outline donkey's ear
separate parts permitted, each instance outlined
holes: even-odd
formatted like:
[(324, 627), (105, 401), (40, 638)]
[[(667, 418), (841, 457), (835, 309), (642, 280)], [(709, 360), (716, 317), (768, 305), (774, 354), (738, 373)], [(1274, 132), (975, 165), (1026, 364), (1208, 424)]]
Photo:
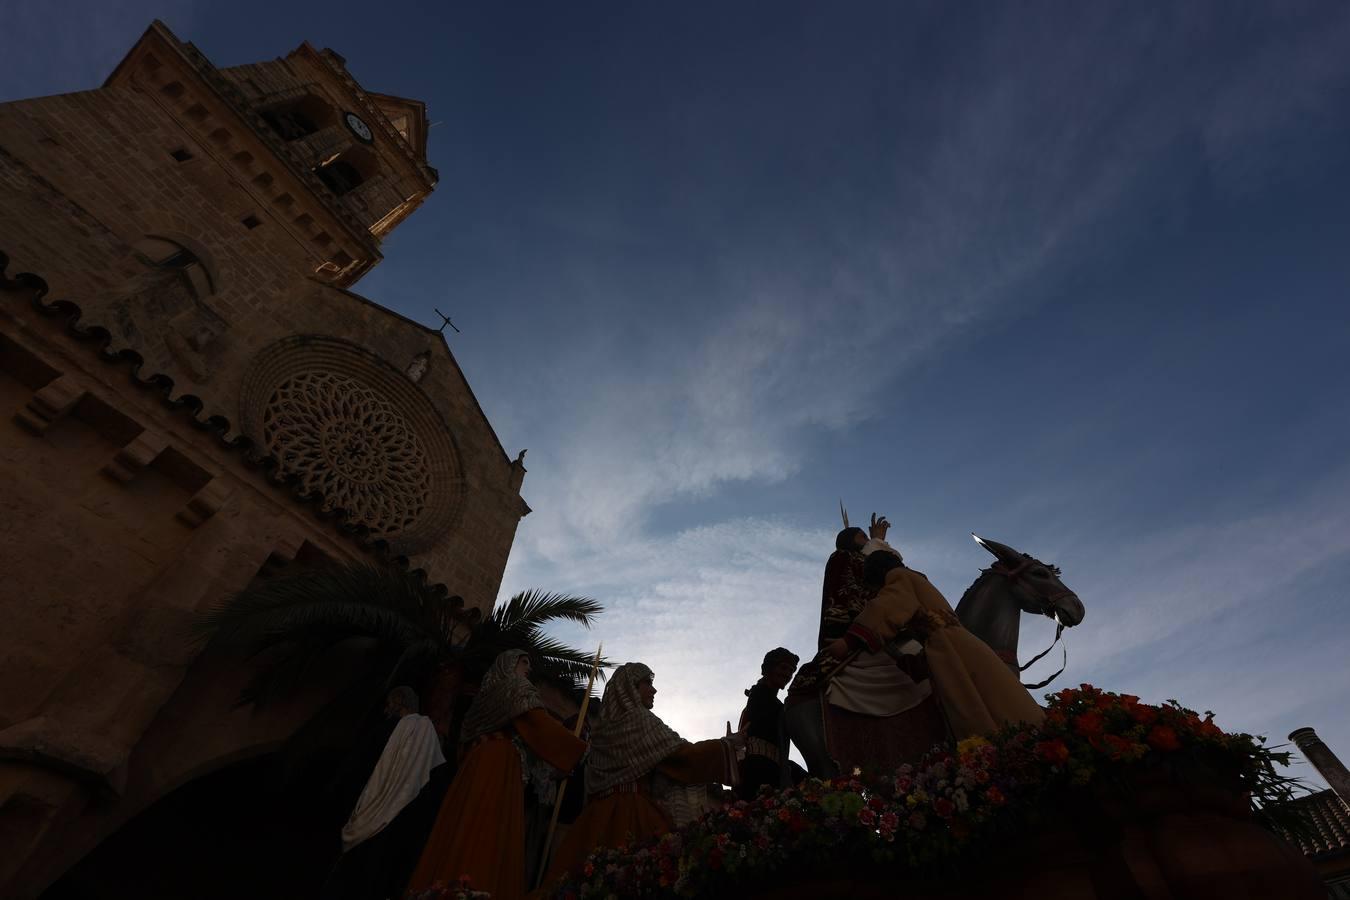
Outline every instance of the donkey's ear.
[(984, 539), (972, 532), (973, 539), (999, 560), (1011, 564), (1020, 561), (1022, 554), (1007, 545), (994, 541)]

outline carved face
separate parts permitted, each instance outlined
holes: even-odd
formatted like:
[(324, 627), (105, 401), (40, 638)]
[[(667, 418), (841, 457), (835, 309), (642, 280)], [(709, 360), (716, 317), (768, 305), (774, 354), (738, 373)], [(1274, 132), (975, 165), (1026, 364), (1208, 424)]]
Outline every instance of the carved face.
[(1014, 587), (1014, 593), (1018, 595), (1024, 609), (1037, 612), (1053, 611), (1059, 620), (1067, 627), (1074, 627), (1082, 621), (1085, 611), (1083, 605), (1075, 593), (1064, 585), (1055, 569), (1033, 558), (1029, 558), (1031, 564), (1021, 575)]
[(1085, 614), (1085, 608), (1075, 592), (1063, 583), (1057, 568), (1003, 544), (976, 536), (976, 540), (999, 560), (1005, 568), (1019, 572), (1011, 591), (1024, 611), (1056, 616), (1063, 625), (1070, 628), (1082, 622)]
[(798, 665), (790, 659), (783, 659), (768, 668), (764, 673), (765, 681), (776, 690), (783, 690), (790, 683)]
[(652, 709), (654, 706), (654, 700), (657, 690), (650, 679), (646, 679), (638, 683), (637, 688), (640, 700), (647, 709)]

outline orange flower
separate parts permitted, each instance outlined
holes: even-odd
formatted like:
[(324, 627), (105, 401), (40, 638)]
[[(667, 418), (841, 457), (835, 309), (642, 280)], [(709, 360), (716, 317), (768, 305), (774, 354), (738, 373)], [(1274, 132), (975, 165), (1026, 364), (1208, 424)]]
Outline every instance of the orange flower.
[(1155, 708), (1147, 705), (1139, 704), (1129, 708), (1130, 716), (1137, 722), (1144, 725), (1149, 725), (1158, 717)]
[(1170, 727), (1163, 725), (1159, 725), (1152, 728), (1146, 738), (1149, 745), (1158, 750), (1165, 751), (1174, 751), (1180, 748), (1180, 743), (1177, 733)]
[(1056, 740), (1040, 742), (1036, 746), (1037, 753), (1045, 760), (1056, 764), (1061, 764), (1068, 761), (1070, 754), (1068, 747), (1062, 740)]
[(1087, 737), (1091, 737), (1101, 734), (1104, 728), (1105, 722), (1101, 712), (1089, 711), (1081, 714), (1074, 719), (1074, 729), (1076, 733)]
[(1107, 749), (1108, 754), (1112, 760), (1118, 760), (1130, 754), (1131, 742), (1124, 738), (1114, 735), (1106, 735), (1104, 739)]

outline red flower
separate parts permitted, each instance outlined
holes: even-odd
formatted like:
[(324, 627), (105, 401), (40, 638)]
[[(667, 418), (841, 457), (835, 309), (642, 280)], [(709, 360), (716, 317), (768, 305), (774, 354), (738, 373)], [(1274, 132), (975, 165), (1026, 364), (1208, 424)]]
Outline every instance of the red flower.
[(1148, 744), (1158, 750), (1165, 751), (1174, 751), (1180, 748), (1180, 742), (1176, 732), (1168, 726), (1160, 725), (1152, 728), (1146, 738)]
[(1144, 704), (1139, 704), (1129, 707), (1129, 712), (1134, 721), (1140, 724), (1148, 725), (1157, 719), (1157, 712), (1155, 708)]
[(859, 821), (866, 826), (872, 826), (876, 821), (877, 817), (875, 811), (869, 808), (863, 808), (858, 815)]
[(1088, 737), (1100, 735), (1104, 729), (1105, 721), (1101, 713), (1094, 711), (1089, 711), (1081, 714), (1074, 719), (1074, 729), (1078, 734)]
[(1069, 747), (1061, 740), (1056, 740), (1039, 742), (1036, 746), (1036, 751), (1041, 758), (1051, 763), (1060, 764), (1067, 762), (1070, 756)]
[(953, 813), (955, 808), (951, 801), (945, 798), (939, 797), (933, 802), (934, 810), (941, 818), (949, 818)]
[(885, 801), (880, 796), (874, 795), (868, 800), (868, 806), (872, 809), (878, 811), (885, 807)]
[(990, 804), (996, 806), (1000, 806), (1006, 803), (1006, 797), (997, 786), (990, 786), (986, 792), (986, 796)]
[(1051, 708), (1046, 714), (1046, 722), (1051, 725), (1057, 727), (1061, 727), (1066, 724), (1067, 718), (1063, 711), (1056, 708)]
[(1118, 760), (1129, 754), (1131, 746), (1131, 741), (1116, 735), (1106, 735), (1104, 739), (1107, 748), (1107, 752), (1112, 760)]
[(890, 830), (895, 829), (898, 825), (898, 816), (893, 812), (887, 812), (882, 814), (880, 821), (883, 828)]

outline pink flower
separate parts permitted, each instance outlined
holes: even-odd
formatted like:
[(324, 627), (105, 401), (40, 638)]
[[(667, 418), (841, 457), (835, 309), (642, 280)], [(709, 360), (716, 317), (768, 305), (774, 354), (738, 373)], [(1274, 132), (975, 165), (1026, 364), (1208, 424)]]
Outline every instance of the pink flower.
[(880, 819), (881, 827), (888, 830), (893, 830), (898, 827), (899, 821), (898, 816), (893, 812), (884, 812)]
[(862, 824), (869, 826), (873, 825), (876, 821), (877, 818), (876, 813), (873, 809), (865, 808), (859, 812), (858, 817)]

